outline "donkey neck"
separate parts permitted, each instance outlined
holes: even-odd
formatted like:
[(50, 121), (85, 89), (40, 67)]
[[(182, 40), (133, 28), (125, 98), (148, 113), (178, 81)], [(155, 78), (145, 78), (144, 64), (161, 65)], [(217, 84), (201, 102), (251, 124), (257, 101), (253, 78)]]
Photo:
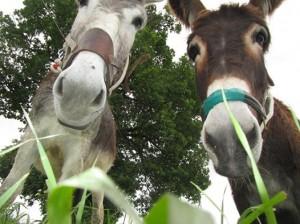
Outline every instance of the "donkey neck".
[[(263, 135), (264, 142), (262, 151), (258, 166), (262, 175), (268, 191), (271, 197), (280, 191), (285, 191), (289, 196), (287, 200), (278, 205), (279, 211), (285, 210), (290, 212), (291, 220), (299, 220), (300, 204), (300, 134), (292, 118), (291, 113), (287, 107), (277, 99), (274, 99), (274, 114), (270, 121), (264, 130)], [(250, 206), (252, 206), (260, 203), (259, 197), (252, 176), (248, 179), (229, 179), (232, 189), (235, 202), (236, 203), (240, 213)], [(299, 223), (291, 221), (283, 223)]]
[[(297, 161), (300, 155), (300, 133), (297, 129), (295, 122), (293, 120), (290, 110), (283, 103), (276, 99), (275, 98), (274, 109), (274, 114), (266, 128), (263, 133), (264, 142), (263, 147), (262, 156), (259, 163), (264, 164), (265, 160), (270, 161), (274, 164), (269, 164), (273, 166), (277, 162), (287, 171), (292, 171), (289, 169), (295, 169), (300, 170), (300, 161)], [(268, 159), (271, 155), (272, 160)]]
[(274, 114), (263, 133), (264, 142), (261, 157), (258, 163), (258, 165), (269, 189), (271, 195), (282, 190), (287, 192), (289, 196), (289, 202), (293, 201), (294, 206), (298, 207), (300, 211), (300, 190), (299, 192), (300, 182), (298, 180), (300, 176), (300, 134), (292, 117), (290, 110), (283, 103), (276, 99), (275, 98), (274, 109)]

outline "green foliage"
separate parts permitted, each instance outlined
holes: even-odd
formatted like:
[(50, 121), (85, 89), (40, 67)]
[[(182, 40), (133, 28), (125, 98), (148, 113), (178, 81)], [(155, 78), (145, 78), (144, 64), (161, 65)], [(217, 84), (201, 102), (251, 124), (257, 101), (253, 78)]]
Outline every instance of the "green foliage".
[(38, 137), (36, 132), (30, 119), (28, 114), (23, 110), (24, 114), (32, 133), (36, 140), (38, 151), (40, 156), (40, 160), (42, 164), (43, 170), (45, 173), (47, 177), (46, 184), (47, 182), (48, 190), (50, 190), (56, 186), (57, 184), (54, 173), (49, 160), (43, 146), (42, 146), (41, 142)]
[(30, 174), (27, 174), (25, 175), (18, 181), (8, 189), (7, 190), (7, 191), (3, 193), (0, 197), (0, 209), (4, 207), (4, 206), (9, 200), (14, 193), (18, 188), (25, 180), (28, 176)]
[(27, 110), (30, 106), (30, 99), (42, 78), (46, 73), (45, 64), (49, 62), (49, 58), (53, 60), (56, 56), (57, 49), (61, 48), (64, 40), (58, 31), (52, 19), (53, 16), (64, 34), (68, 33), (75, 14), (75, 4), (73, 0), (43, 0), (52, 10), (47, 10), (41, 1), (24, 0), (24, 8), (15, 12), (13, 17), (0, 13), (0, 106), (0, 114), (10, 118), (22, 119), (22, 106)]
[[(33, 222), (30, 222), (30, 220), (28, 214), (25, 214), (21, 212), (21, 207), (25, 207), (23, 204), (19, 203), (15, 203), (8, 208), (4, 209), (0, 209), (0, 223), (3, 224), (16, 224), (20, 223), (20, 220), (22, 220), (22, 223), (27, 224), (33, 224)], [(23, 221), (27, 220), (26, 221), (26, 222)]]
[(299, 132), (300, 130), (300, 122), (297, 117), (295, 113), (292, 108), (289, 108), (289, 109), (291, 113), (296, 126), (298, 130)]
[(72, 194), (75, 188), (87, 189), (94, 192), (100, 193), (104, 192), (107, 197), (120, 209), (126, 212), (132, 219), (136, 224), (142, 223), (141, 218), (137, 214), (135, 210), (126, 199), (125, 195), (121, 192), (115, 184), (103, 171), (98, 168), (93, 167), (86, 171), (74, 177), (72, 177), (60, 183), (50, 191), (49, 195), (48, 206), (48, 215), (49, 223), (54, 224), (69, 223), (71, 216)]
[[(130, 197), (140, 212), (145, 213), (154, 201), (164, 192), (168, 191), (193, 201), (199, 201), (199, 192), (190, 184), (191, 180), (204, 189), (209, 185), (208, 176), (206, 153), (200, 148), (199, 139), (201, 124), (199, 120), (200, 104), (196, 98), (194, 76), (194, 70), (185, 56), (177, 62), (172, 61), (175, 52), (166, 45), (167, 32), (179, 32), (181, 27), (168, 14), (157, 13), (154, 5), (147, 8), (148, 16), (148, 24), (142, 31), (137, 34), (131, 57), (131, 65), (143, 55), (149, 55), (151, 59), (139, 65), (131, 75), (130, 80), (114, 92), (111, 98), (112, 107), (118, 126), (118, 153), (116, 162), (109, 174)], [(21, 109), (21, 105), (26, 109), (30, 108), (30, 100), (43, 76), (46, 72), (44, 64), (55, 58), (57, 50), (62, 47), (63, 40), (52, 19), (55, 18), (64, 35), (68, 33), (75, 14), (75, 6), (73, 0), (44, 0), (50, 10), (46, 10), (41, 1), (24, 0), (25, 8), (17, 11), (12, 19), (8, 16), (0, 15), (0, 86), (5, 88), (0, 88), (0, 113), (9, 118), (23, 119)], [(29, 177), (23, 193), (30, 196), (31, 200), (35, 199), (41, 200), (45, 198), (44, 191), (46, 187), (42, 177), (35, 174), (34, 178)], [(2, 178), (8, 171), (8, 166), (4, 167), (0, 165)], [(113, 209), (110, 204), (106, 204), (104, 208)], [(125, 84), (131, 89), (129, 94)], [(37, 191), (40, 188), (44, 190)]]

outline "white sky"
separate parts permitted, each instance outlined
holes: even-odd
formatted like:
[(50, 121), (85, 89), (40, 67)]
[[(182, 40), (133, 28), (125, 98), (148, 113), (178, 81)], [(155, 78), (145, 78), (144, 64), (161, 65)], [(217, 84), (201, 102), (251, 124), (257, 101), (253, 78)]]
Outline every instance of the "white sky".
[[(300, 115), (300, 103), (299, 105), (300, 94), (298, 90), (300, 89), (300, 62), (299, 57), (300, 47), (299, 42), (300, 38), (299, 25), (300, 0), (287, 0), (282, 5), (269, 20), (269, 26), (272, 36), (272, 43), (269, 52), (266, 57), (267, 67), (270, 75), (275, 83), (275, 86), (272, 90), (273, 95), (283, 101), (288, 105), (291, 106), (298, 116)], [(226, 186), (228, 186), (225, 196), (225, 213), (228, 219), (228, 223), (236, 223), (238, 216), (235, 206), (232, 200), (230, 190), (226, 178), (222, 177), (214, 172), (210, 164), (210, 178), (213, 184), (206, 190), (206, 194), (210, 196), (217, 204), (221, 205), (223, 192)], [(5, 119), (0, 115), (0, 148), (9, 145), (14, 138), (19, 138), (18, 127), (22, 126), (19, 122), (12, 120)], [(175, 49), (177, 58), (186, 53), (186, 39), (188, 35), (188, 30), (183, 30), (180, 35), (174, 34), (169, 35), (168, 45)], [(0, 0), (0, 11), (7, 13), (12, 13), (14, 9), (22, 7), (22, 0), (10, 0), (8, 1)], [(214, 215), (216, 223), (220, 223), (220, 217), (219, 213), (207, 200), (202, 199), (202, 207), (210, 212)], [(202, 0), (206, 7), (210, 9), (218, 7), (222, 3), (231, 1), (221, 0)], [(248, 2), (235, 0), (230, 2)], [(159, 4), (160, 8), (163, 5)]]

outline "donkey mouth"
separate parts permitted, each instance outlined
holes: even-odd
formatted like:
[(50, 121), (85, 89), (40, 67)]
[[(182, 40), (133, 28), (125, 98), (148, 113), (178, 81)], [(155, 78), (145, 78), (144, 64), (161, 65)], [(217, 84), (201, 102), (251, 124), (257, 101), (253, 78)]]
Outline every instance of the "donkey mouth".
[(238, 165), (234, 166), (236, 165), (231, 164), (231, 167), (230, 167), (226, 165), (222, 166), (214, 167), (217, 173), (223, 176), (234, 179), (246, 177), (250, 175), (251, 174), (251, 170), (250, 169), (247, 165), (248, 164)]
[(82, 131), (83, 130), (85, 130), (89, 125), (89, 123), (85, 125), (83, 125), (77, 126), (68, 124), (64, 122), (59, 119), (58, 118), (58, 122), (62, 125), (69, 128)]

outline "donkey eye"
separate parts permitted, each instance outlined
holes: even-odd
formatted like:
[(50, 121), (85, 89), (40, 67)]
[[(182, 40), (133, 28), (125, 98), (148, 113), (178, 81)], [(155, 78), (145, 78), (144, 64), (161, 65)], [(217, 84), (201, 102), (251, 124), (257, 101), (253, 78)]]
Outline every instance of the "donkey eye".
[(132, 20), (132, 24), (138, 29), (140, 29), (142, 26), (144, 21), (142, 17), (136, 17)]
[(189, 58), (193, 61), (195, 61), (195, 60), (197, 56), (198, 55), (200, 54), (200, 50), (198, 46), (199, 45), (191, 45), (188, 50), (188, 54)]
[(79, 4), (81, 7), (89, 5), (88, 4), (88, 0), (78, 0), (79, 2)]
[(254, 39), (255, 37), (255, 42), (257, 42), (260, 46), (264, 48), (268, 42), (268, 35), (266, 30), (262, 29), (256, 33)]

